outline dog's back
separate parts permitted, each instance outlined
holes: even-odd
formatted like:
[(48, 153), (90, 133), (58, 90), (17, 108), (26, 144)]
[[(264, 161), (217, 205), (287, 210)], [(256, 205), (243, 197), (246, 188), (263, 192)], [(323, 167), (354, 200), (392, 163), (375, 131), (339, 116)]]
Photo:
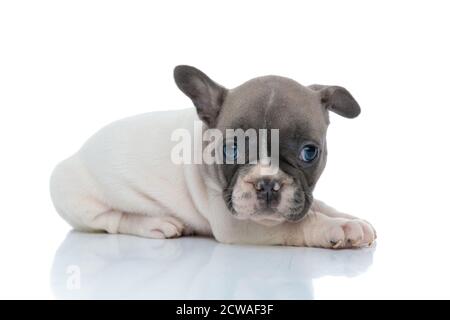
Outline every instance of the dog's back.
[[(181, 220), (188, 220), (202, 229), (207, 229), (207, 222), (198, 214), (197, 205), (192, 200), (188, 184), (185, 180), (185, 166), (175, 165), (171, 159), (171, 150), (175, 142), (171, 142), (171, 135), (174, 130), (183, 128), (191, 132), (193, 123), (196, 117), (194, 108), (182, 110), (148, 113), (117, 121), (103, 128), (88, 140), (78, 152), (58, 165), (52, 175), (50, 185), (52, 200), (59, 214), (76, 229), (87, 231), (105, 231), (117, 234), (123, 213), (130, 213), (153, 217), (162, 217), (181, 213)], [(177, 195), (176, 202), (171, 196)]]

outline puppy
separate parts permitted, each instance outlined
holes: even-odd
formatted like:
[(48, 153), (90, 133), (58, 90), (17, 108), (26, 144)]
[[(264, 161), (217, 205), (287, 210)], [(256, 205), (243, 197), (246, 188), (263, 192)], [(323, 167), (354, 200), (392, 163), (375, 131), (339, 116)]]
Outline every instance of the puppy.
[[(192, 100), (195, 107), (183, 110), (143, 114), (115, 122), (102, 129), (86, 142), (78, 152), (58, 165), (52, 174), (50, 185), (52, 199), (57, 212), (76, 229), (86, 231), (102, 231), (154, 238), (170, 238), (194, 234), (210, 236), (223, 243), (306, 246), (333, 248), (360, 247), (370, 245), (376, 238), (375, 230), (368, 222), (340, 212), (313, 198), (312, 192), (325, 166), (327, 154), (326, 133), (329, 122), (329, 110), (347, 118), (355, 118), (360, 112), (360, 107), (350, 93), (342, 87), (317, 85), (305, 87), (290, 79), (276, 76), (257, 77), (233, 89), (228, 89), (216, 83), (198, 69), (188, 66), (177, 66), (174, 71), (175, 84)], [(218, 161), (201, 161), (206, 149), (217, 156)], [(237, 143), (236, 134), (230, 138), (230, 132), (244, 132), (244, 138)], [(260, 132), (271, 131), (271, 135), (246, 135), (252, 130)], [(189, 135), (183, 142), (175, 141), (184, 135)], [(192, 153), (198, 158), (190, 161)]]

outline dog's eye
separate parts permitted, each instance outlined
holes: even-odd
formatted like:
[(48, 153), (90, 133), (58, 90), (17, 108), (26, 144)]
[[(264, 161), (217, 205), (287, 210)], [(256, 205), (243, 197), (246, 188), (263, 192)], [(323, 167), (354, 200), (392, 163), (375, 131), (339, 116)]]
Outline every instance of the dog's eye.
[(317, 157), (318, 153), (318, 148), (315, 146), (310, 144), (303, 147), (300, 152), (300, 159), (304, 162), (309, 163), (311, 162)]
[(224, 145), (223, 148), (224, 159), (228, 160), (229, 161), (235, 161), (238, 157), (238, 150), (236, 142), (235, 144), (231, 145)]

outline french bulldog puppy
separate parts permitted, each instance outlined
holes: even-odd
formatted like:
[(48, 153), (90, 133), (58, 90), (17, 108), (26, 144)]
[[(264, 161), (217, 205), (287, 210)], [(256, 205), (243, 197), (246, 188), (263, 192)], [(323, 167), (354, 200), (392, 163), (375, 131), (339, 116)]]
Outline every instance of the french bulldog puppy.
[[(355, 118), (360, 112), (360, 106), (346, 89), (336, 86), (313, 85), (306, 87), (288, 78), (273, 76), (255, 78), (233, 89), (228, 89), (216, 83), (198, 69), (188, 66), (177, 66), (174, 71), (175, 84), (192, 100), (195, 107), (183, 110), (143, 114), (115, 122), (102, 129), (86, 142), (78, 152), (58, 165), (52, 174), (50, 185), (52, 199), (57, 212), (76, 229), (86, 231), (101, 231), (127, 234), (151, 238), (170, 238), (194, 234), (212, 236), (221, 243), (305, 246), (332, 248), (351, 248), (371, 245), (376, 237), (375, 230), (368, 222), (340, 212), (313, 198), (312, 192), (325, 166), (327, 154), (326, 135), (330, 111), (348, 118)], [(257, 129), (278, 130), (277, 168), (269, 167), (266, 158), (258, 156), (250, 161), (246, 151), (227, 141), (215, 141), (223, 145), (224, 155), (236, 158), (239, 151), (244, 158), (244, 162), (180, 163), (174, 160), (174, 133), (181, 129), (192, 134), (192, 153), (205, 146), (204, 138), (208, 130), (213, 129), (226, 135), (227, 129)], [(265, 150), (266, 155), (275, 153), (272, 139), (256, 139), (258, 150)], [(195, 133), (198, 117), (202, 122), (199, 135)]]

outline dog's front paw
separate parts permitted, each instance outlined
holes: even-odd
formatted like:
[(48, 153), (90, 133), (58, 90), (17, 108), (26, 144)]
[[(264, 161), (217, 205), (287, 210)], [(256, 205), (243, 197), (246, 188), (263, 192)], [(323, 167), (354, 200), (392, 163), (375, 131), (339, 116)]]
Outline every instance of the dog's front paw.
[(370, 223), (359, 219), (336, 219), (336, 221), (325, 234), (327, 247), (336, 249), (341, 248), (356, 248), (370, 246), (376, 240), (376, 232)]

